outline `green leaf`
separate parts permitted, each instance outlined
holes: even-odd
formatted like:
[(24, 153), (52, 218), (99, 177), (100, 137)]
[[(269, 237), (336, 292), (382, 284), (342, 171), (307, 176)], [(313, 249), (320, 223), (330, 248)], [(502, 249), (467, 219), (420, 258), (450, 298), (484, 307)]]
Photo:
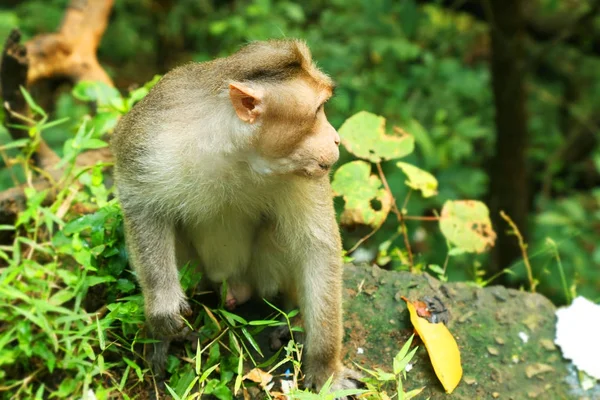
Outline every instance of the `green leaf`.
[(96, 114), (91, 121), (91, 127), (94, 131), (94, 136), (100, 137), (106, 133), (112, 130), (116, 125), (121, 115), (118, 111), (107, 111)]
[(81, 143), (81, 148), (84, 149), (95, 149), (107, 147), (108, 145), (106, 142), (100, 139), (94, 138), (90, 138), (88, 139), (87, 139)]
[(14, 148), (24, 147), (29, 143), (31, 139), (29, 138), (22, 138), (24, 139), (20, 139), (12, 141), (4, 145), (0, 146), (2, 149), (6, 150)]
[(104, 331), (101, 326), (100, 324), (100, 320), (97, 316), (96, 319), (96, 326), (100, 349), (103, 351), (106, 349), (106, 344), (104, 335)]
[(243, 334), (247, 340), (251, 345), (257, 352), (261, 357), (264, 357), (263, 353), (261, 352), (260, 347), (253, 337), (252, 336), (245, 327), (241, 328)]
[(177, 395), (177, 393), (166, 383), (165, 382), (165, 386), (168, 391), (172, 397), (176, 400), (181, 400), (181, 397)]
[(408, 179), (405, 183), (414, 190), (420, 190), (424, 198), (435, 196), (437, 192), (438, 183), (436, 178), (428, 172), (421, 169), (410, 164), (402, 162), (397, 162), (397, 166), (406, 174)]
[(98, 229), (103, 229), (105, 220), (110, 216), (113, 211), (111, 211), (111, 207), (106, 207), (92, 214), (87, 214), (80, 217), (67, 223), (64, 228), (63, 231), (65, 235), (69, 235), (83, 231), (89, 228), (93, 230)]
[(248, 323), (246, 320), (241, 317), (237, 315), (222, 309), (217, 310), (228, 322), (230, 324), (233, 326), (237, 326), (235, 322), (237, 322), (243, 325), (247, 325)]
[(440, 228), (445, 237), (455, 246), (460, 250), (468, 252), (481, 253), (494, 245), (496, 237), (489, 218), (489, 211), (486, 205), (482, 202), (471, 200), (463, 200), (461, 201), (447, 201), (443, 207), (440, 218)]
[(200, 374), (202, 370), (202, 349), (201, 347), (200, 340), (198, 337), (197, 342), (196, 352), (195, 361), (195, 369), (196, 375), (200, 375)]
[(43, 117), (47, 117), (47, 115), (43, 109), (38, 105), (35, 102), (31, 96), (23, 86), (19, 86), (20, 90), (25, 100), (30, 108), (37, 114)]
[(66, 122), (70, 119), (69, 117), (65, 117), (60, 119), (52, 121), (51, 121), (40, 126), (40, 129), (45, 130), (45, 129), (49, 129), (53, 127), (57, 126)]
[(249, 325), (254, 326), (280, 326), (284, 324), (284, 323), (280, 321), (270, 320), (254, 320), (249, 322)]
[(394, 374), (397, 375), (402, 371), (402, 368), (399, 368), (398, 366), (402, 360), (406, 357), (407, 354), (411, 344), (414, 337), (414, 333), (406, 342), (401, 349), (394, 358), (393, 362), (394, 368)]
[(342, 225), (350, 225), (363, 224), (375, 227), (379, 226), (386, 218), (391, 208), (392, 199), (388, 192), (383, 188), (381, 180), (376, 176), (370, 173), (371, 165), (363, 161), (355, 161), (342, 165), (335, 173), (332, 183), (332, 187), (336, 196), (342, 196), (345, 201), (345, 206), (341, 218)]
[(121, 98), (120, 94), (117, 89), (105, 83), (96, 81), (81, 81), (73, 88), (72, 92), (73, 96), (78, 99), (84, 101), (92, 101), (97, 102), (99, 106), (106, 106), (113, 100)]
[(143, 381), (143, 373), (139, 365), (138, 365), (133, 361), (127, 358), (128, 357), (123, 357), (123, 359), (128, 366), (132, 368), (135, 372), (139, 380), (139, 381)]
[(199, 382), (201, 383), (205, 381), (209, 376), (220, 364), (216, 363), (218, 364), (216, 364), (209, 368), (205, 371), (204, 372), (200, 378)]
[(407, 365), (411, 360), (418, 349), (418, 345), (406, 356), (403, 358), (398, 360), (394, 359), (394, 372), (397, 376), (399, 373), (404, 372)]
[(230, 389), (224, 384), (219, 384), (212, 390), (211, 394), (220, 400), (229, 400), (233, 399), (233, 396)]
[(365, 111), (361, 111), (348, 119), (344, 123), (339, 130), (342, 143), (349, 152), (360, 158), (376, 163), (386, 160), (401, 158), (413, 152), (414, 148), (414, 138), (408, 134), (396, 135), (386, 135), (385, 130), (385, 118)]
[(405, 393), (404, 396), (404, 400), (409, 400), (415, 397), (421, 393), (425, 388), (426, 387), (420, 387), (422, 388), (415, 389)]

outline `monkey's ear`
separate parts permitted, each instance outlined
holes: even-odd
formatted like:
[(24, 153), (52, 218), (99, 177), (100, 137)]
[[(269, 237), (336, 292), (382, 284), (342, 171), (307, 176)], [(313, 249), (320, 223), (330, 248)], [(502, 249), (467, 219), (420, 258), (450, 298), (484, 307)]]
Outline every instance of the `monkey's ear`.
[(239, 118), (244, 122), (253, 123), (263, 111), (262, 96), (262, 91), (250, 88), (238, 83), (231, 83), (229, 86), (229, 93), (232, 104)]

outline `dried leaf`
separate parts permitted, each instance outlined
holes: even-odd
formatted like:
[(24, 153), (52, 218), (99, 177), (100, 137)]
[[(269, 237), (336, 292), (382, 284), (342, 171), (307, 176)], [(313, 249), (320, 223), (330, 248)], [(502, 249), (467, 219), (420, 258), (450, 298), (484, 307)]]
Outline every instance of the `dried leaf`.
[(418, 316), (415, 306), (408, 299), (403, 298), (406, 302), (412, 324), (424, 343), (429, 355), (432, 365), (437, 376), (447, 393), (452, 393), (460, 381), (463, 373), (460, 358), (460, 353), (456, 341), (445, 325), (441, 323), (433, 324), (425, 319)]
[(253, 382), (258, 383), (263, 390), (272, 380), (274, 376), (258, 368), (254, 368), (246, 374), (243, 378), (245, 380), (249, 380)]

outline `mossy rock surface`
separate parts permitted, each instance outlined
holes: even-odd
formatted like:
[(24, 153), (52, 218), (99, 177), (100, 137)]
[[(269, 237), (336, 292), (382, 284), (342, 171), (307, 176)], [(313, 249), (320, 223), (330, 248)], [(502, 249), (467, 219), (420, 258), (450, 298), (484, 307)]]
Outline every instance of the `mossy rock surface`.
[(560, 352), (553, 344), (555, 329), (555, 306), (542, 295), (513, 290), (498, 286), (483, 288), (464, 283), (443, 283), (426, 274), (387, 271), (379, 268), (347, 265), (345, 269), (345, 358), (347, 364), (354, 362), (371, 369), (377, 367), (391, 372), (393, 358), (413, 332), (406, 304), (399, 296), (407, 297), (412, 301), (428, 296), (437, 296), (451, 314), (448, 326), (460, 348), (463, 371), (463, 379), (451, 395), (447, 395), (436, 377), (423, 344), (418, 339), (412, 344), (421, 346), (413, 360), (413, 369), (408, 373), (405, 389), (426, 388), (418, 398), (450, 399), (600, 399), (600, 388), (583, 393), (578, 387), (573, 371), (562, 358)]

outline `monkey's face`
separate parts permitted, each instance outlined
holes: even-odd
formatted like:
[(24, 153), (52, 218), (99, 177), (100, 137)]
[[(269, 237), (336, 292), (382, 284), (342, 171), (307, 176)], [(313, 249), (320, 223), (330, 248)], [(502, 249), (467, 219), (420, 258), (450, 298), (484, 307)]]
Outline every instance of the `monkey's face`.
[(294, 174), (318, 179), (329, 173), (332, 166), (339, 158), (339, 149), (340, 137), (325, 115), (324, 104), (332, 95), (332, 88), (307, 78), (297, 78), (266, 92), (264, 99), (264, 111), (260, 118), (260, 127), (254, 142), (257, 159), (253, 165), (258, 165), (259, 172), (274, 174)]

